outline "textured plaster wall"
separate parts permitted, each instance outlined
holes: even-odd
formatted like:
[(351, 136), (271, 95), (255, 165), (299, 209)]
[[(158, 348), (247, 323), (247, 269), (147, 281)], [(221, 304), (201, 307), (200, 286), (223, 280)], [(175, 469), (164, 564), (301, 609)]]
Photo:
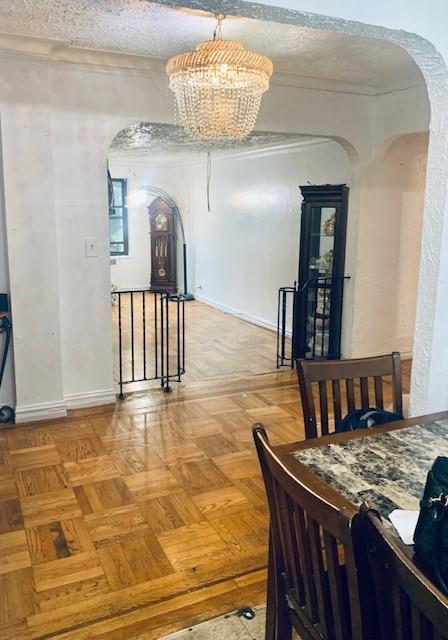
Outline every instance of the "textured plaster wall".
[(352, 335), (352, 357), (365, 357), (398, 350), (405, 356), (411, 357), (413, 348), (416, 302), (419, 275), (421, 236), (427, 155), (428, 134), (423, 133), (400, 137), (387, 149), (376, 157), (364, 174), (360, 205), (363, 214), (360, 219), (356, 271), (357, 286), (355, 309), (356, 321)]

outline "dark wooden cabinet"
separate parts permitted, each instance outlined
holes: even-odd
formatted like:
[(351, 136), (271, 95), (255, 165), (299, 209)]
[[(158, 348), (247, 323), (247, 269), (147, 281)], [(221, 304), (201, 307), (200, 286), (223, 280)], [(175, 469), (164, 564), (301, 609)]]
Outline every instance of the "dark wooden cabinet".
[(175, 212), (171, 206), (161, 198), (158, 198), (153, 201), (148, 210), (150, 221), (151, 245), (151, 290), (158, 292), (162, 292), (173, 293), (177, 291), (177, 283), (176, 250), (177, 246), (176, 227), (176, 217)]
[(340, 358), (341, 328), (344, 279), (348, 194), (348, 187), (344, 185), (323, 185), (321, 186), (304, 186), (300, 187), (303, 198), (302, 208), (298, 284), (298, 290), (295, 296), (293, 339), (294, 358)]

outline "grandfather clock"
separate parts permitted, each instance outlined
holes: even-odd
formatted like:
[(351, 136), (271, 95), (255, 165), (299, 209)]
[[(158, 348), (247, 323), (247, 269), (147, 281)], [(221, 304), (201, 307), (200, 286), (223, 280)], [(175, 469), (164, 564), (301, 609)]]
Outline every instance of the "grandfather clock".
[(154, 200), (148, 209), (150, 221), (151, 245), (151, 291), (173, 293), (177, 291), (176, 270), (176, 248), (177, 244), (176, 231), (176, 219), (174, 209), (160, 197)]

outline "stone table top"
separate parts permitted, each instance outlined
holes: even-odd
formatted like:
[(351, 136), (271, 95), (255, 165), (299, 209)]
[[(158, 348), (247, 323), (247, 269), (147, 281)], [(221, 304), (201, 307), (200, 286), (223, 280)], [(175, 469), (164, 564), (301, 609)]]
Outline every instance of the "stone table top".
[(343, 442), (327, 444), (297, 451), (292, 453), (297, 460), (304, 464), (329, 485), (358, 507), (365, 498), (374, 506), (385, 520), (393, 509), (418, 510), (428, 472), (437, 456), (448, 456), (448, 418), (425, 424), (419, 424), (385, 433), (375, 433), (375, 428), (368, 436)]

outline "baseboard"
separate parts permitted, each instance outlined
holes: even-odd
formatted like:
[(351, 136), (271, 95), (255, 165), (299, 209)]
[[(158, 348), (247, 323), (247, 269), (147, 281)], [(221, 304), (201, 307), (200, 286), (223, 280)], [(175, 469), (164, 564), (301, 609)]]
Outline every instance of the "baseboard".
[(55, 401), (53, 402), (43, 403), (28, 405), (17, 405), (15, 411), (15, 423), (20, 424), (30, 422), (61, 418), (66, 417), (67, 413), (66, 403), (61, 401)]
[(116, 403), (116, 394), (113, 388), (109, 389), (79, 393), (66, 395), (64, 399), (68, 409), (75, 409), (94, 406)]
[[(247, 313), (243, 311), (218, 302), (199, 294), (195, 293), (195, 299), (200, 302), (224, 312), (266, 329), (276, 332), (277, 330), (277, 325), (273, 323)], [(286, 331), (286, 336), (291, 337), (291, 331)]]

